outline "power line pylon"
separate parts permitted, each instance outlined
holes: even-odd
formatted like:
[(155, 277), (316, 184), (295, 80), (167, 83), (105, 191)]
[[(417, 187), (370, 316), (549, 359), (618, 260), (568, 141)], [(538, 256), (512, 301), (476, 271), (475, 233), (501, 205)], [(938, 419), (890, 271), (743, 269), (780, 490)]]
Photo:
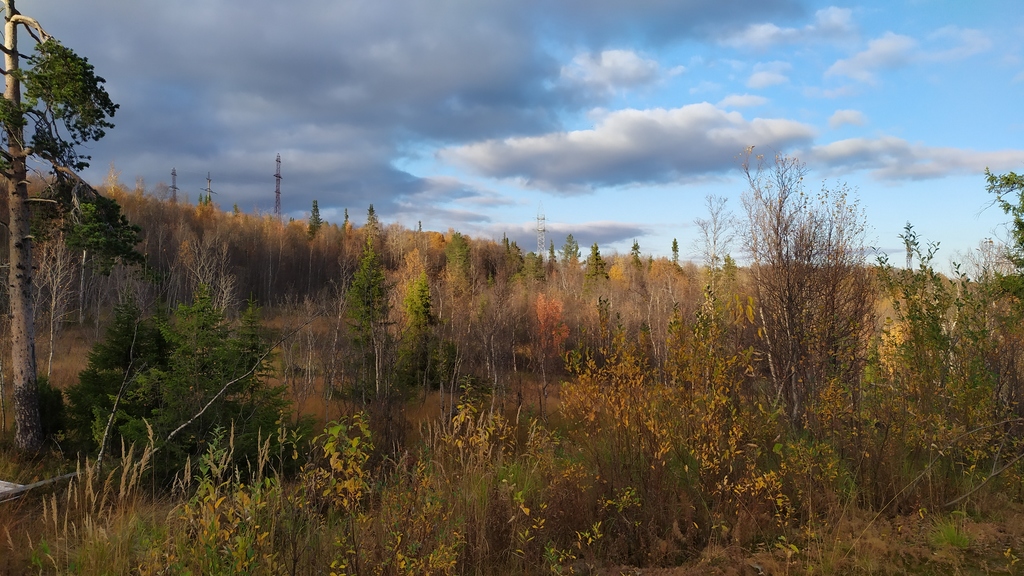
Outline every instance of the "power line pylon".
[(537, 250), (536, 254), (541, 257), (543, 257), (546, 247), (546, 218), (543, 212), (542, 206), (539, 206), (537, 218)]
[(281, 159), (279, 152), (276, 157), (276, 170), (275, 177), (276, 181), (274, 214), (276, 218), (281, 219)]
[[(212, 204), (212, 194), (214, 193), (211, 186), (212, 179), (209, 171), (206, 179), (207, 185), (204, 190), (206, 193), (205, 199), (205, 203)], [(201, 194), (200, 200), (200, 204), (204, 203), (202, 195)]]
[(176, 173), (176, 169), (172, 167), (171, 175), (172, 183), (170, 187), (171, 195), (171, 201), (175, 204), (177, 201), (177, 193), (179, 189), (176, 183), (177, 174)]

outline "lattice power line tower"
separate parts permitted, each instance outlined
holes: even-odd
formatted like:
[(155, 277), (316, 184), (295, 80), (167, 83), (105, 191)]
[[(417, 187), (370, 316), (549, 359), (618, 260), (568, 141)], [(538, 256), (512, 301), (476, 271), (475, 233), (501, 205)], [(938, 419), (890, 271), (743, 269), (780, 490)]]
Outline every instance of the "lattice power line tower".
[(543, 257), (546, 247), (546, 218), (544, 214), (542, 205), (540, 205), (538, 209), (537, 220), (537, 256)]
[(280, 221), (281, 215), (281, 158), (279, 152), (276, 157), (276, 170), (275, 177), (276, 181), (274, 214)]
[[(206, 188), (202, 191), (206, 192), (205, 201), (206, 204), (212, 204), (212, 195), (214, 192), (211, 187), (212, 179), (209, 171), (206, 180), (207, 183)], [(200, 195), (200, 204), (204, 203), (203, 197), (204, 196)]]
[(177, 202), (177, 193), (179, 189), (176, 183), (177, 176), (176, 169), (172, 167), (171, 176), (172, 183), (170, 187), (171, 195), (171, 201), (175, 203)]

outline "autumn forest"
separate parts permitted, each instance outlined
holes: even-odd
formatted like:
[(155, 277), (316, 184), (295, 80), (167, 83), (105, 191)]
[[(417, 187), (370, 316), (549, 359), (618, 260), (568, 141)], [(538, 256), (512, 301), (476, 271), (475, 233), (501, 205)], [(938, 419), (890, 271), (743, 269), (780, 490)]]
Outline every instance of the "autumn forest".
[[(842, 187), (811, 192), (798, 158), (748, 156), (742, 207), (711, 196), (695, 222), (702, 234), (699, 263), (649, 255), (636, 242), (630, 254), (604, 253), (568, 238), (539, 255), (514, 243), (383, 224), (370, 206), (365, 226), (322, 221), (315, 209), (305, 221), (223, 210), (206, 197), (195, 204), (169, 199), (166, 186), (127, 188), (113, 169), (85, 217), (70, 226), (60, 211), (36, 210), (35, 293), (40, 412), (46, 448), (32, 455), (14, 449), (10, 385), (4, 388), (2, 479), (23, 484), (60, 476), (61, 480), (1, 501), (0, 571), (15, 573), (367, 574), (622, 573), (637, 567), (678, 567), (674, 573), (945, 573), (978, 567), (1013, 573), (1024, 535), (1016, 523), (1024, 474), (1022, 279), (1024, 228), (1019, 175), (989, 175), (987, 188), (1011, 220), (1012, 243), (983, 246), (948, 271), (936, 267), (936, 247), (907, 226), (901, 238), (906, 254), (876, 255), (865, 245), (866, 223), (853, 194)], [(1002, 536), (978, 531), (997, 524)]]

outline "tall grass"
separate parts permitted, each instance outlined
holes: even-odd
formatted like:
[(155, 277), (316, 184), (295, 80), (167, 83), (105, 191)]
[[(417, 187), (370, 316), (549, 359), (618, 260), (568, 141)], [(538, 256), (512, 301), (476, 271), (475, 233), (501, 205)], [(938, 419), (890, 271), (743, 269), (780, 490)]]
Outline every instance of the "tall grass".
[[(468, 392), (452, 417), (423, 424), (419, 444), (396, 454), (378, 448), (366, 415), (359, 413), (330, 424), (302, 450), (298, 440), (262, 439), (255, 461), (237, 461), (231, 430), (216, 433), (202, 456), (185, 463), (170, 492), (147, 490), (152, 450), (124, 448), (115, 468), (101, 474), (92, 462), (82, 462), (77, 480), (50, 495), (20, 504), (17, 515), (36, 519), (7, 530), (5, 547), (25, 550), (17, 570), (47, 573), (230, 574), (496, 574), (586, 573), (608, 565), (675, 565), (687, 561), (719, 565), (739, 548), (755, 555), (761, 569), (783, 573), (802, 565), (817, 573), (874, 572), (896, 557), (884, 534), (892, 533), (893, 519), (858, 508), (857, 485), (830, 444), (807, 437), (785, 439), (773, 411), (731, 401), (727, 388), (673, 389), (645, 382), (640, 363), (616, 367), (594, 368), (562, 391), (565, 423), (556, 428), (490, 411), (490, 401)], [(934, 522), (922, 524), (922, 539), (962, 560), (968, 518), (938, 514)]]
[(139, 555), (145, 555), (151, 546), (163, 538), (161, 511), (166, 508), (158, 501), (145, 495), (143, 485), (153, 452), (148, 446), (139, 453), (134, 447), (122, 449), (123, 457), (116, 468), (103, 474), (91, 460), (78, 465), (77, 474), (65, 489), (43, 497), (40, 519), (41, 531), (34, 561), (42, 569), (63, 573), (127, 573), (136, 567)]

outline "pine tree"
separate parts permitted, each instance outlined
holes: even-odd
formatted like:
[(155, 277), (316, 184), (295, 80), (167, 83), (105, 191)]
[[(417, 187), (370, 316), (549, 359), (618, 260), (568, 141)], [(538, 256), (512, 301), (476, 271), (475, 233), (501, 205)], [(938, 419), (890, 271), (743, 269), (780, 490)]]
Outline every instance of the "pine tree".
[[(49, 35), (36, 20), (20, 13), (15, 6), (15, 0), (2, 0), (5, 29), (3, 40), (5, 89), (0, 114), (0, 129), (3, 133), (3, 150), (0, 156), (0, 176), (5, 182), (8, 214), (5, 227), (9, 241), (7, 281), (11, 322), (11, 354), (16, 427), (15, 444), (20, 450), (37, 451), (43, 444), (36, 374), (33, 286), (33, 226), (28, 187), (29, 163), (34, 160), (48, 165), (54, 180), (48, 190), (56, 204), (74, 214), (82, 203), (96, 196), (96, 192), (74, 173), (88, 167), (89, 157), (78, 153), (79, 146), (102, 138), (113, 125), (109, 120), (117, 109), (103, 86), (105, 80), (97, 75), (90, 63)], [(28, 33), (21, 38), (34, 40), (34, 54), (23, 58), (27, 45), (19, 45), (19, 27)]]
[(519, 278), (541, 281), (545, 280), (546, 275), (545, 270), (545, 264), (543, 258), (532, 252), (528, 252), (522, 260), (522, 266), (517, 276)]
[(142, 264), (145, 258), (133, 248), (140, 240), (141, 228), (131, 224), (123, 214), (120, 206), (115, 200), (97, 195), (92, 201), (82, 204), (78, 221), (68, 232), (66, 241), (69, 247), (92, 255), (92, 266), (102, 274), (109, 274), (117, 260), (127, 264)]
[(308, 238), (311, 240), (315, 238), (323, 224), (318, 206), (318, 201), (314, 199), (312, 203), (311, 215), (308, 223), (307, 232)]

